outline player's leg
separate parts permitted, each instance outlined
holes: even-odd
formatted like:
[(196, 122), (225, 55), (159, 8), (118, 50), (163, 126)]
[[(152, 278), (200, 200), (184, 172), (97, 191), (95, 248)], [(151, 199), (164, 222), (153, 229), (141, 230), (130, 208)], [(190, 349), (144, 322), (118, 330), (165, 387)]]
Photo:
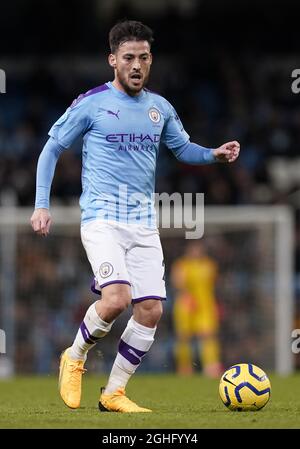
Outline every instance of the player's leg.
[(82, 241), (93, 269), (96, 281), (102, 291), (102, 299), (93, 303), (87, 311), (71, 347), (64, 351), (61, 357), (59, 383), (60, 394), (66, 405), (72, 408), (78, 408), (80, 404), (82, 375), (84, 371), (84, 364), (88, 351), (102, 338), (108, 334), (115, 319), (130, 303), (131, 299), (129, 276), (126, 269), (124, 257), (125, 252), (119, 244), (114, 228), (106, 224), (93, 222), (82, 229)]
[(88, 351), (102, 338), (109, 332), (114, 321), (120, 314), (124, 310), (127, 308), (131, 301), (130, 287), (128, 285), (112, 284), (103, 288), (101, 301), (97, 301), (91, 305), (87, 311), (78, 331), (72, 346), (63, 352), (61, 357), (59, 386), (62, 399), (70, 408), (77, 408), (80, 406), (82, 373), (84, 373), (84, 363), (86, 359)]
[[(138, 244), (127, 253), (126, 260), (132, 286), (133, 302), (133, 315), (130, 319), (120, 339), (118, 353), (112, 368), (108, 383), (100, 398), (99, 408), (104, 411), (106, 409), (111, 411), (132, 412), (145, 412), (150, 410), (139, 407), (125, 396), (125, 388), (129, 380), (139, 366), (143, 358), (151, 348), (154, 338), (158, 322), (162, 314), (162, 307), (161, 300), (166, 298), (165, 290), (163, 257), (160, 242), (156, 232), (148, 232), (137, 236), (142, 242), (139, 246)], [(124, 401), (119, 401), (121, 396)]]
[(162, 306), (161, 301), (153, 300), (148, 300), (133, 306), (133, 315), (128, 322), (126, 327), (120, 339), (118, 351), (105, 391), (106, 394), (110, 394), (119, 388), (125, 388), (130, 378), (134, 373), (140, 364), (143, 358), (151, 348), (156, 330), (157, 324), (162, 314)]
[(197, 325), (199, 338), (199, 353), (204, 375), (214, 378), (218, 378), (222, 373), (223, 369), (220, 357), (221, 357), (220, 344), (219, 339), (217, 334), (218, 330), (218, 314), (217, 309), (212, 301), (207, 300), (207, 303), (202, 305)]
[(218, 338), (216, 334), (205, 334), (201, 339), (201, 343), (202, 349), (201, 353), (202, 355), (202, 359), (203, 373), (207, 376), (213, 378), (218, 378), (222, 374), (223, 370), (222, 365), (220, 359), (220, 344)]
[(141, 363), (143, 358), (150, 349), (153, 343), (158, 321), (162, 314), (162, 303), (156, 299), (148, 299), (134, 305), (133, 315), (128, 322), (119, 342), (118, 354), (113, 365), (107, 386), (102, 392), (99, 404), (100, 411), (137, 412), (150, 412), (151, 410), (139, 406), (127, 398), (125, 394), (126, 385)]
[(111, 328), (114, 321), (128, 306), (131, 302), (131, 295), (130, 286), (125, 284), (119, 284), (117, 281), (102, 288), (101, 293), (102, 298), (91, 305), (87, 311), (78, 331), (72, 346), (68, 350), (69, 356), (74, 359), (81, 360), (85, 360), (87, 353), (99, 340), (107, 335)]
[(143, 358), (150, 349), (153, 343), (158, 321), (162, 314), (162, 302), (155, 299), (150, 299), (133, 305), (133, 315), (128, 322), (126, 327), (120, 339), (118, 351), (110, 376), (108, 383), (105, 389), (105, 394), (111, 394), (118, 388), (125, 388), (130, 378), (139, 366)]
[(192, 308), (191, 310), (190, 303), (191, 299), (188, 294), (181, 294), (176, 297), (173, 310), (173, 321), (175, 333), (175, 341), (174, 352), (176, 368), (177, 373), (181, 375), (189, 375), (193, 373), (193, 362), (191, 340), (193, 332), (191, 320), (194, 312)]

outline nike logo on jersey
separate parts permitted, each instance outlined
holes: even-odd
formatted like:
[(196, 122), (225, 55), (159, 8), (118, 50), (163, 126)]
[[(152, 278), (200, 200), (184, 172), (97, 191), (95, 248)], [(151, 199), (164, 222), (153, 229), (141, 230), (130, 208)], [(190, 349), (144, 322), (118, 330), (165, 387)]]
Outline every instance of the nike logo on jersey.
[(110, 110), (106, 110), (108, 114), (115, 116), (119, 119), (119, 111), (120, 113), (119, 109), (116, 113)]

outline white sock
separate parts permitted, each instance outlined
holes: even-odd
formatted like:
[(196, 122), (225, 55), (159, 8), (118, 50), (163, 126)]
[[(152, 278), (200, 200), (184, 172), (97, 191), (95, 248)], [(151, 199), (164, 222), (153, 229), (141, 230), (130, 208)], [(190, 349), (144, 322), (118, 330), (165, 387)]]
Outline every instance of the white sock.
[(139, 365), (140, 365), (142, 357), (147, 353), (153, 343), (156, 330), (156, 328), (149, 328), (138, 323), (131, 317), (120, 339), (118, 352), (109, 377), (108, 383), (105, 389), (105, 394), (110, 394), (120, 387), (125, 388), (128, 381)]
[(111, 328), (113, 323), (108, 323), (102, 320), (97, 313), (95, 305), (96, 305), (96, 302), (91, 305), (87, 311), (78, 331), (72, 346), (68, 349), (68, 354), (72, 359), (79, 360), (85, 360), (87, 356), (87, 352), (96, 344), (99, 339), (107, 335)]

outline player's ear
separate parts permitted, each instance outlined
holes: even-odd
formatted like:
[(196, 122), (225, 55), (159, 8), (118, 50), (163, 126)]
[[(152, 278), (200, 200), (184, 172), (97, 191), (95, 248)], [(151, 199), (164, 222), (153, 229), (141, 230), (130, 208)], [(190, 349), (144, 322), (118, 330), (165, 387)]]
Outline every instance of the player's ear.
[(108, 59), (109, 65), (114, 68), (116, 68), (116, 56), (113, 54), (109, 54)]

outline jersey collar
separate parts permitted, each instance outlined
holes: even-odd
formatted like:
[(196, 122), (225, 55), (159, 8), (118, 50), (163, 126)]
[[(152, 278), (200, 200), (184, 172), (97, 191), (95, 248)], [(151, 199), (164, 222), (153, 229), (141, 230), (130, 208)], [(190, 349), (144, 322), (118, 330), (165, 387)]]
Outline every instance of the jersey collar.
[(143, 100), (145, 96), (145, 92), (143, 88), (141, 92), (139, 95), (135, 96), (131, 96), (123, 92), (118, 89), (109, 81), (110, 82), (105, 83), (109, 89), (113, 92), (113, 94), (119, 98), (124, 99), (127, 101), (130, 101), (134, 103), (138, 103), (142, 101)]

